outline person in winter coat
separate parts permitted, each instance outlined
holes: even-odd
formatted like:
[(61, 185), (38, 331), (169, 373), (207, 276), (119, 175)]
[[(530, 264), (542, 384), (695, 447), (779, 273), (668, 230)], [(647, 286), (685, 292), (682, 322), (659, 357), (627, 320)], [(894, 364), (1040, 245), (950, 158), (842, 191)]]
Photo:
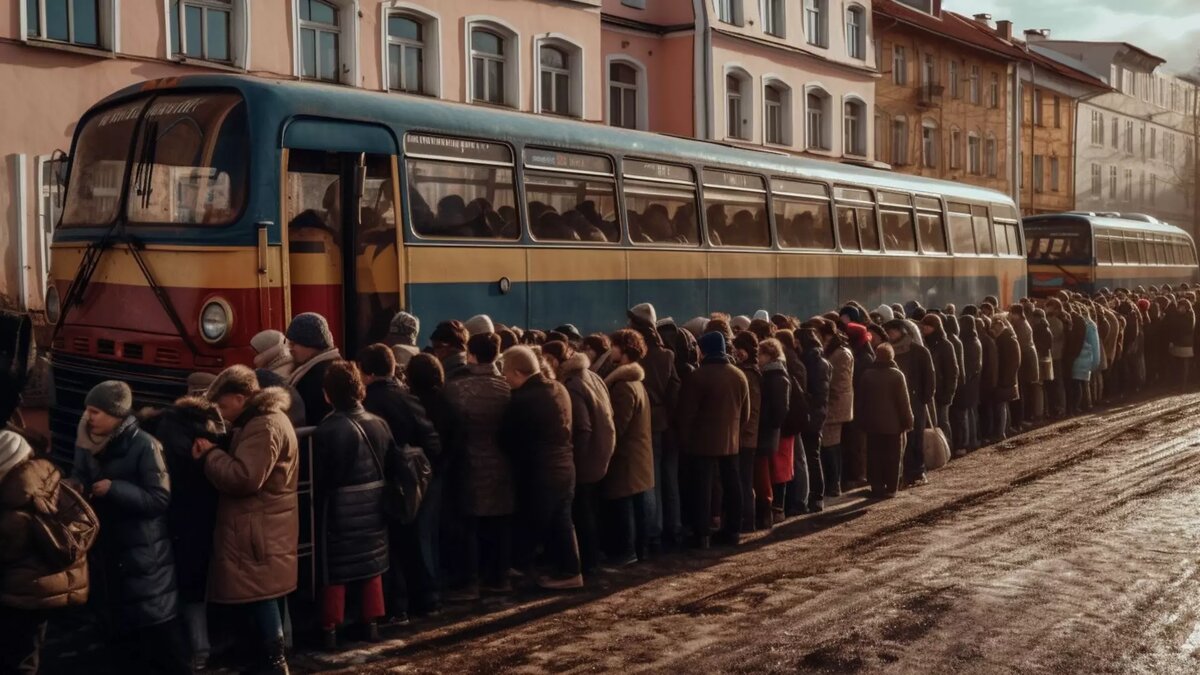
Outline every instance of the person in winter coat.
[[(777, 454), (773, 470), (776, 476), (788, 476), (783, 483), (773, 485), (775, 520), (785, 519), (790, 511), (796, 514), (805, 512), (808, 488), (807, 464), (801, 436), (809, 423), (809, 402), (807, 370), (801, 357), (795, 329), (787, 328), (776, 331), (775, 338), (781, 344), (791, 385), (788, 413), (781, 428), (781, 452)], [(789, 441), (792, 460), (790, 470), (779, 465), (785, 446)]]
[(681, 393), (677, 414), (681, 445), (688, 456), (690, 482), (691, 526), (694, 539), (689, 542), (692, 547), (707, 548), (711, 537), (714, 481), (719, 480), (721, 487), (721, 528), (717, 543), (738, 544), (742, 517), (741, 481), (739, 475), (738, 453), (741, 442), (741, 428), (750, 418), (749, 386), (745, 374), (727, 359), (725, 335), (715, 331), (704, 334), (698, 342), (704, 358), (700, 366), (689, 378)]
[[(821, 436), (821, 463), (824, 474), (824, 495), (837, 497), (841, 494), (842, 460), (842, 428), (844, 424), (853, 420), (854, 402), (853, 374), (854, 370), (854, 358), (842, 334), (837, 332), (832, 322), (822, 321), (817, 326), (818, 335), (822, 342), (825, 357), (831, 365), (831, 379), (828, 410)], [(818, 509), (824, 505), (817, 504)]]
[(167, 513), (170, 500), (170, 483), (160, 444), (140, 427), (132, 413), (132, 392), (124, 382), (108, 381), (96, 385), (85, 398), (86, 410), (78, 429), (71, 480), (81, 487), (98, 514), (101, 530), (92, 556), (91, 579), (92, 601), (101, 607), (109, 626), (119, 635), (132, 632), (139, 644), (137, 650), (120, 650), (118, 654), (156, 672), (186, 672), (190, 671), (177, 622), (178, 596)]
[(162, 446), (171, 485), (171, 498), (168, 506), (167, 517), (176, 567), (176, 579), (181, 605), (182, 618), (189, 638), (193, 671), (206, 669), (210, 650), (207, 625), (207, 581), (213, 541), (212, 533), (215, 526), (217, 493), (205, 475), (203, 465), (193, 459), (192, 450), (196, 439), (203, 438), (219, 443), (225, 433), (225, 424), (216, 406), (205, 397), (182, 397), (167, 408), (149, 413), (141, 422), (142, 428), (156, 438)]
[(295, 365), (291, 351), (288, 347), (284, 334), (276, 330), (265, 330), (252, 337), (250, 343), (255, 352), (253, 361), (255, 369), (264, 369), (273, 372), (285, 380), (289, 379), (294, 371)]
[(642, 302), (628, 310), (629, 327), (642, 335), (646, 345), (646, 356), (639, 362), (645, 373), (643, 384), (649, 398), (651, 409), (655, 484), (645, 497), (649, 542), (658, 547), (665, 536), (668, 541), (676, 541), (682, 530), (680, 510), (678, 453), (673, 451), (668, 454), (663, 440), (669, 428), (671, 416), (677, 405), (680, 386), (680, 378), (675, 366), (675, 354), (664, 343), (658, 331), (658, 319), (654, 305)]
[(588, 357), (591, 364), (590, 369), (601, 377), (605, 377), (613, 368), (608, 362), (611, 351), (608, 336), (602, 333), (595, 333), (584, 338), (582, 351)]
[(441, 322), (437, 325), (430, 337), (431, 352), (442, 364), (445, 379), (447, 383), (468, 373), (467, 343), (471, 336), (463, 323), (455, 320)]
[(963, 382), (956, 394), (950, 415), (955, 421), (956, 430), (954, 435), (956, 443), (954, 451), (957, 457), (980, 448), (979, 421), (980, 389), (983, 367), (983, 358), (981, 341), (977, 333), (975, 317), (971, 316), (959, 317), (960, 339), (963, 345), (964, 365)]
[(601, 483), (601, 492), (611, 515), (610, 539), (612, 543), (610, 556), (616, 564), (623, 565), (646, 559), (649, 551), (649, 503), (643, 495), (654, 487), (654, 456), (652, 442), (652, 420), (651, 405), (643, 382), (645, 374), (640, 362), (647, 353), (644, 340), (638, 332), (627, 329), (612, 334), (610, 362), (616, 367), (605, 379), (611, 401), (615, 436), (615, 448), (607, 472)]
[(552, 590), (581, 588), (583, 584), (579, 556), (571, 513), (575, 481), (574, 453), (571, 441), (572, 425), (570, 395), (563, 385), (544, 376), (537, 355), (527, 347), (515, 347), (504, 352), (502, 373), (512, 390), (512, 396), (501, 421), (499, 436), (501, 446), (513, 460), (521, 498), (522, 526), (518, 570), (531, 564), (536, 546), (543, 545), (554, 571), (537, 579), (540, 586)]
[(759, 425), (761, 413), (762, 385), (762, 375), (758, 368), (757, 358), (758, 340), (754, 334), (746, 330), (736, 333), (733, 342), (733, 354), (735, 363), (746, 377), (749, 389), (750, 416), (748, 421), (741, 426), (741, 436), (739, 454), (739, 477), (741, 481), (742, 511), (741, 533), (753, 532), (755, 525), (755, 462), (758, 450)]
[(912, 487), (926, 483), (923, 434), (928, 418), (926, 412), (934, 403), (936, 392), (936, 380), (932, 359), (928, 350), (914, 341), (907, 325), (901, 320), (891, 320), (883, 325), (895, 354), (896, 364), (904, 375), (908, 389), (910, 405), (913, 416), (913, 426), (908, 435), (904, 457), (904, 481)]
[(903, 374), (896, 364), (892, 345), (884, 343), (875, 351), (876, 358), (863, 373), (861, 381), (862, 385), (856, 398), (856, 417), (867, 438), (868, 464), (872, 498), (881, 499), (895, 496), (899, 486), (906, 434), (912, 431), (914, 421), (907, 383)]
[(1189, 380), (1189, 371), (1194, 354), (1193, 335), (1196, 329), (1196, 319), (1192, 303), (1185, 298), (1177, 301), (1174, 307), (1167, 316), (1166, 327), (1166, 339), (1170, 361), (1173, 365), (1176, 384), (1181, 387), (1185, 387)]
[[(865, 437), (853, 420), (843, 423), (842, 432), (842, 454), (843, 460), (842, 487), (843, 491), (849, 491), (867, 484)], [(864, 325), (857, 323), (847, 323), (842, 326), (848, 340), (848, 345), (854, 357), (853, 388), (857, 392), (861, 374), (874, 360), (874, 348), (872, 344), (872, 334)]]
[(1043, 308), (1033, 308), (1029, 321), (1033, 336), (1037, 360), (1038, 358), (1040, 384), (1031, 388), (1031, 405), (1033, 409), (1032, 414), (1034, 421), (1040, 421), (1047, 416), (1047, 402), (1050, 398), (1049, 393), (1055, 378), (1052, 350), (1054, 337), (1050, 327), (1050, 323)]
[(494, 333), (472, 337), (468, 343), (469, 363), (463, 375), (446, 383), (444, 393), (450, 420), (443, 441), (446, 449), (455, 459), (451, 498), (456, 500), (462, 519), (463, 549), (457, 559), (451, 560), (455, 589), (451, 596), (457, 600), (478, 599), (480, 580), (487, 590), (500, 593), (512, 591), (507, 572), (511, 566), (512, 517), (516, 509), (516, 493), (513, 460), (500, 446), (499, 435), (502, 420), (511, 398), (511, 390), (498, 368), (500, 340)]
[(385, 342), (391, 346), (396, 363), (397, 377), (402, 379), (406, 368), (410, 360), (420, 352), (417, 342), (420, 331), (420, 321), (416, 316), (404, 311), (400, 311), (391, 320)]
[(1020, 398), (1019, 380), (1022, 356), (1021, 347), (1014, 331), (1003, 317), (996, 315), (992, 320), (990, 332), (996, 343), (997, 363), (997, 381), (993, 400), (995, 404), (992, 421), (994, 426), (990, 435), (993, 439), (1003, 440), (1008, 436), (1010, 404)]
[(357, 596), (361, 620), (369, 641), (378, 641), (377, 620), (384, 615), (383, 576), (389, 565), (388, 522), (384, 506), (387, 476), (383, 468), (395, 459), (398, 451), (387, 423), (364, 409), (365, 388), (357, 364), (336, 360), (326, 370), (324, 391), (334, 410), (316, 429), (314, 436), (313, 475), (320, 478), (314, 482), (314, 510), (316, 514), (316, 546), (320, 592), (320, 625), (325, 649), (332, 650), (337, 646), (337, 628), (344, 621), (347, 587), (351, 587)]
[(981, 344), (982, 366), (980, 378), (980, 404), (978, 408), (979, 421), (978, 426), (981, 442), (981, 446), (991, 444), (994, 440), (991, 436), (994, 427), (993, 418), (995, 407), (995, 392), (998, 379), (998, 358), (995, 340), (992, 335), (991, 330), (992, 321), (988, 317), (978, 313), (975, 317), (977, 335)]
[(599, 509), (599, 484), (606, 474), (615, 449), (616, 437), (611, 399), (605, 381), (590, 369), (590, 362), (584, 353), (575, 351), (571, 343), (557, 341), (547, 343), (543, 349), (543, 356), (570, 394), (572, 403), (572, 440), (576, 473), (576, 482), (572, 513), (578, 539), (583, 573), (588, 574), (595, 572), (599, 565), (600, 544), (597, 517)]
[[(1064, 376), (1068, 377), (1066, 397), (1067, 414), (1072, 415), (1077, 414), (1082, 411), (1084, 403), (1083, 398), (1084, 391), (1083, 380), (1077, 379), (1075, 364), (1079, 362), (1085, 348), (1087, 331), (1087, 322), (1083, 314), (1079, 312), (1077, 307), (1073, 305), (1065, 308), (1070, 320), (1064, 339), (1063, 356)], [(1087, 379), (1090, 380), (1090, 367), (1093, 357), (1098, 358), (1098, 353), (1088, 355), (1082, 360), (1088, 364), (1087, 368), (1089, 375)]]
[(1070, 323), (1070, 317), (1064, 310), (1062, 302), (1059, 298), (1051, 298), (1046, 301), (1045, 308), (1046, 319), (1050, 334), (1050, 342), (1049, 353), (1051, 361), (1052, 377), (1048, 383), (1046, 397), (1046, 413), (1056, 420), (1066, 414), (1066, 382), (1070, 377), (1064, 366), (1064, 351), (1066, 336)]
[(385, 421), (397, 446), (409, 446), (421, 449), (431, 463), (432, 475), (421, 502), (416, 518), (410, 523), (392, 521), (389, 525), (389, 572), (384, 580), (389, 615), (397, 620), (406, 619), (410, 611), (426, 614), (437, 611), (440, 605), (440, 520), (449, 465), (449, 453), (443, 453), (441, 438), (420, 400), (404, 389), (398, 380), (393, 348), (379, 342), (360, 350), (358, 358), (365, 386), (363, 409)]
[(920, 323), (923, 336), (933, 364), (935, 380), (935, 410), (937, 425), (943, 432), (951, 448), (955, 447), (955, 438), (951, 424), (950, 407), (957, 392), (960, 375), (957, 355), (945, 332), (941, 315), (928, 312)]
[(1018, 373), (1019, 397), (1010, 403), (1010, 410), (1012, 414), (1011, 428), (1019, 431), (1027, 428), (1033, 415), (1033, 389), (1040, 385), (1040, 363), (1038, 357), (1032, 328), (1025, 314), (1024, 305), (1014, 304), (1010, 306), (1007, 318), (1018, 342), (1020, 353), (1020, 367)]
[(329, 364), (341, 358), (326, 319), (319, 314), (308, 312), (294, 316), (286, 331), (287, 345), (291, 351), (295, 367), (288, 380), (288, 384), (298, 392), (304, 403), (306, 426), (317, 426), (331, 411), (331, 407), (324, 397), (323, 386), (324, 373)]
[(1082, 347), (1072, 366), (1072, 382), (1073, 388), (1072, 395), (1075, 399), (1076, 406), (1083, 395), (1092, 376), (1102, 366), (1102, 347), (1100, 342), (1098, 329), (1094, 321), (1088, 313), (1083, 312), (1078, 316), (1084, 335)]
[(299, 469), (299, 444), (286, 412), (290, 402), (286, 391), (278, 388), (260, 389), (253, 371), (243, 366), (234, 366), (223, 371), (209, 388), (207, 398), (214, 402), (231, 431), (223, 448), (201, 437), (193, 444), (193, 456), (203, 460), (204, 473), (219, 493), (208, 584), (208, 602), (238, 606), (253, 622), (262, 651), (263, 666), (268, 672), (287, 673), (283, 623), (286, 596), (297, 588), (297, 553), (299, 526), (297, 488)]
[(821, 455), (822, 435), (828, 415), (831, 394), (832, 366), (824, 356), (824, 348), (815, 329), (806, 327), (799, 331), (797, 338), (801, 359), (806, 372), (806, 390), (808, 397), (808, 422), (800, 434), (805, 462), (805, 472), (797, 471), (797, 476), (807, 478), (806, 485), (798, 485), (795, 480), (789, 488), (789, 495), (794, 495), (788, 515), (798, 515), (804, 512), (818, 512), (822, 510), (825, 493), (824, 474)]
[(951, 304), (946, 306), (950, 311), (939, 314), (942, 320), (944, 330), (948, 341), (953, 345), (957, 359), (959, 372), (959, 376), (957, 384), (960, 388), (965, 380), (965, 368), (963, 346), (960, 336), (960, 324), (957, 316), (953, 311), (955, 305)]
[[(86, 550), (94, 543), (98, 529), (96, 516), (78, 493), (65, 485), (57, 468), (48, 460), (34, 458), (32, 448), (21, 435), (9, 430), (0, 430), (0, 673), (36, 674), (39, 668), (40, 654), (45, 638), (48, 619), (64, 608), (82, 605), (88, 600), (89, 584)], [(45, 519), (71, 529), (75, 534), (70, 543), (78, 545), (78, 551), (59, 545), (48, 551), (38, 533)]]
[(757, 451), (754, 468), (754, 485), (756, 497), (757, 525), (760, 529), (769, 529), (775, 522), (774, 497), (773, 493), (776, 485), (783, 489), (793, 476), (792, 438), (783, 438), (781, 431), (789, 411), (792, 386), (782, 345), (773, 337), (760, 342), (757, 349), (757, 361), (761, 377), (761, 396)]

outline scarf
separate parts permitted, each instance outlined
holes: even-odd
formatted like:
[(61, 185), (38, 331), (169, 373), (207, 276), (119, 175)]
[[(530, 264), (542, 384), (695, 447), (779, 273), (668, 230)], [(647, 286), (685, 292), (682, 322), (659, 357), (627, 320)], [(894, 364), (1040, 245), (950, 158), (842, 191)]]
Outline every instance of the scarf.
[(340, 360), (341, 356), (336, 348), (331, 348), (318, 354), (305, 363), (295, 368), (288, 380), (288, 385), (293, 387), (313, 368), (320, 363), (328, 361)]
[(136, 418), (132, 415), (126, 417), (110, 434), (98, 436), (88, 432), (86, 415), (81, 417), (77, 429), (76, 446), (87, 450), (90, 455), (95, 456), (101, 453), (113, 439), (120, 437), (127, 429), (136, 423)]
[(255, 367), (270, 370), (286, 380), (291, 376), (295, 367), (293, 358), (285, 343), (281, 342), (256, 355), (253, 360)]

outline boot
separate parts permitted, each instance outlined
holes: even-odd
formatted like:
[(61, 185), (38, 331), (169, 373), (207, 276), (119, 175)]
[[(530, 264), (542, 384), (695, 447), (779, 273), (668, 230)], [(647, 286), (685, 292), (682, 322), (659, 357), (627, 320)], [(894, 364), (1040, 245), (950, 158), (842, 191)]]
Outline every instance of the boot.
[(267, 642), (264, 646), (265, 656), (261, 672), (273, 675), (289, 675), (289, 669), (286, 657), (286, 648), (283, 637)]

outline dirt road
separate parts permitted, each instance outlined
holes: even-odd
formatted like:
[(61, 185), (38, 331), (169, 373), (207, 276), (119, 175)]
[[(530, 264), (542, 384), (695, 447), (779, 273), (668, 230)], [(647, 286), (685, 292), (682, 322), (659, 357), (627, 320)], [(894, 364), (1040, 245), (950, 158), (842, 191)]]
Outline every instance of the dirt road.
[(1165, 398), (1047, 427), (956, 461), (932, 475), (930, 483), (889, 502), (868, 505), (854, 494), (817, 517), (794, 519), (739, 549), (669, 557), (606, 576), (582, 593), (565, 596), (530, 595), (485, 607), (482, 617), (452, 611), (438, 623), (395, 633), (389, 643), (330, 657), (298, 657), (299, 669), (356, 672), (560, 672), (605, 671), (977, 673), (1077, 672), (1200, 673), (1200, 424), (1200, 396)]

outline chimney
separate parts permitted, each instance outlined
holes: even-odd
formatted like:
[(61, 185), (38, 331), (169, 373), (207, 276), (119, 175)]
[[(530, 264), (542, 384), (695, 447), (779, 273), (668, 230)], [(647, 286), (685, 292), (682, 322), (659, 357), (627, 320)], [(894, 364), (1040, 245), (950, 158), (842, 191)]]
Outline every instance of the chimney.
[(1024, 35), (1027, 42), (1035, 42), (1047, 39), (1050, 34), (1050, 29), (1025, 29)]
[(987, 13), (979, 13), (974, 15), (974, 20), (990, 28), (991, 24), (992, 15)]
[(996, 27), (995, 31), (998, 37), (1006, 41), (1012, 42), (1013, 36), (1013, 22), (1009, 20), (1000, 20), (996, 22)]

